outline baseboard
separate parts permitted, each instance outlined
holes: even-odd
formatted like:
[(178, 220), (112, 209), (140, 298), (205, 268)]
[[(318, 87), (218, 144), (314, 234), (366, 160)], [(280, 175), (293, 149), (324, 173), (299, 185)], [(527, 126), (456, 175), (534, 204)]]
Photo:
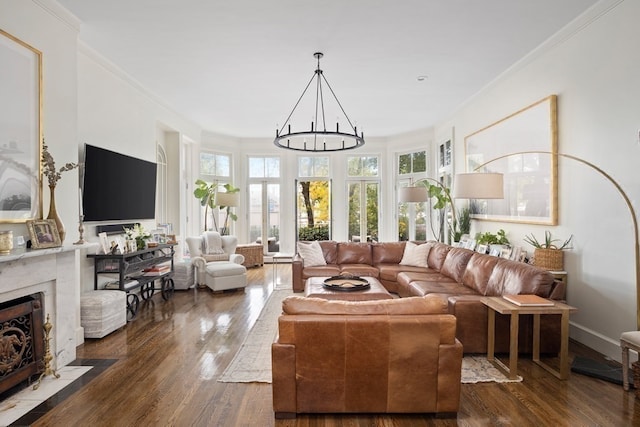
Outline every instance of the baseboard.
[[(570, 325), (570, 337), (576, 341), (600, 353), (609, 358), (618, 362), (621, 362), (621, 351), (619, 339), (613, 339), (605, 336), (597, 332), (584, 327), (581, 325), (571, 322)], [(630, 362), (637, 360), (638, 356), (636, 352), (630, 351)]]

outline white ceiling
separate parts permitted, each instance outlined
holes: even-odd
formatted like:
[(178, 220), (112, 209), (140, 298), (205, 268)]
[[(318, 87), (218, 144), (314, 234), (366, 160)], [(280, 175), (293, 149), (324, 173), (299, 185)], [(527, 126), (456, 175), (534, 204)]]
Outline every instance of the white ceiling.
[[(118, 66), (176, 111), (208, 131), (241, 137), (273, 137), (277, 125), (281, 126), (313, 74), (316, 65), (313, 52), (325, 52), (320, 66), (348, 115), (367, 136), (387, 136), (428, 127), (447, 117), (462, 103), (596, 2), (590, 0), (291, 0), (57, 0), (82, 21), (80, 40)], [(338, 114), (327, 109), (327, 122), (335, 121)], [(309, 113), (298, 126), (308, 128), (311, 117)], [(428, 76), (424, 81), (417, 81), (420, 75)]]

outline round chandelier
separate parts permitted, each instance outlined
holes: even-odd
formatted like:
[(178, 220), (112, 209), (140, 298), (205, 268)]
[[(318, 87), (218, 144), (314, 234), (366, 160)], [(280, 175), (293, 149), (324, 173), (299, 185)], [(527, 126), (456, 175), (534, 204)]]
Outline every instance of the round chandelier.
[[(357, 127), (353, 125), (326, 78), (320, 67), (320, 60), (323, 56), (322, 52), (315, 52), (314, 56), (317, 60), (317, 67), (312, 77), (281, 128), (276, 130), (276, 136), (273, 143), (278, 147), (295, 151), (314, 152), (327, 152), (349, 150), (363, 146), (365, 142), (363, 131), (358, 135)], [(292, 131), (290, 121), (314, 80), (316, 89), (316, 96), (310, 130)], [(325, 116), (324, 85), (328, 88), (350, 129), (349, 133), (340, 131), (340, 122), (336, 120), (335, 130), (328, 130)]]

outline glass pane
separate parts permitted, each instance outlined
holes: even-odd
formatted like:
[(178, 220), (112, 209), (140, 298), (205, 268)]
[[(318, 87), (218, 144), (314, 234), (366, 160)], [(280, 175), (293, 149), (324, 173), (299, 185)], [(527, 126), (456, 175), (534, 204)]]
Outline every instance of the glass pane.
[(378, 176), (378, 158), (376, 157), (367, 157), (363, 158), (363, 176), (370, 176), (368, 177)]
[(413, 165), (412, 172), (415, 173), (422, 172), (426, 172), (426, 151), (423, 151), (419, 152), (413, 153)]
[(280, 176), (280, 165), (279, 167), (280, 162), (279, 161), (280, 159), (276, 157), (270, 157), (265, 159), (265, 161), (266, 177), (275, 178), (281, 177)]
[(379, 187), (378, 183), (366, 183), (366, 222), (367, 240), (376, 241), (378, 240), (378, 191)]
[(312, 177), (312, 162), (313, 158), (307, 157), (299, 157), (298, 162), (298, 176), (301, 177)]
[(347, 161), (347, 172), (348, 176), (354, 177), (358, 176), (362, 176), (362, 159), (359, 157), (349, 157)]
[(399, 155), (398, 160), (398, 168), (399, 174), (406, 174), (411, 173), (411, 154), (402, 154), (404, 155)]
[(348, 212), (349, 224), (348, 239), (352, 241), (364, 241), (361, 235), (360, 227), (361, 225), (360, 217), (361, 205), (361, 198), (360, 183), (352, 183), (348, 185)]
[(256, 242), (262, 235), (262, 184), (249, 184), (249, 242)]
[(298, 240), (330, 240), (331, 197), (330, 186), (330, 181), (299, 181), (297, 184), (297, 213), (298, 235)]
[(215, 175), (215, 155), (211, 153), (201, 152), (200, 155), (200, 174), (205, 175)]
[(279, 252), (279, 236), (280, 214), (280, 184), (267, 184), (267, 199), (268, 207), (267, 222), (268, 252)]
[(426, 241), (427, 229), (427, 203), (415, 203), (415, 240), (422, 241)]
[(249, 157), (249, 178), (261, 178), (265, 177), (264, 164), (264, 160), (261, 158)]
[(314, 176), (319, 177), (329, 177), (329, 157), (315, 157), (314, 160)]
[(224, 155), (216, 155), (216, 175), (222, 177), (231, 177), (230, 170), (230, 156)]

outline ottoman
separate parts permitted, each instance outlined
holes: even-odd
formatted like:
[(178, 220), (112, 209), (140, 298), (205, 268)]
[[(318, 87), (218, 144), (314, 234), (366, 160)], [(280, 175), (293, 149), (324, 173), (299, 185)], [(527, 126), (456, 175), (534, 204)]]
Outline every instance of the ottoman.
[(183, 261), (181, 262), (174, 262), (174, 275), (173, 275), (175, 290), (187, 290), (194, 286), (194, 269), (190, 261)]
[(118, 290), (97, 290), (85, 293), (81, 297), (81, 325), (84, 329), (84, 336), (87, 338), (101, 338), (121, 327), (125, 325), (127, 321), (126, 316), (127, 311), (126, 304), (126, 293)]
[(242, 265), (231, 262), (211, 262), (206, 265), (206, 285), (214, 291), (219, 291), (231, 289), (243, 288), (247, 285), (246, 268)]

